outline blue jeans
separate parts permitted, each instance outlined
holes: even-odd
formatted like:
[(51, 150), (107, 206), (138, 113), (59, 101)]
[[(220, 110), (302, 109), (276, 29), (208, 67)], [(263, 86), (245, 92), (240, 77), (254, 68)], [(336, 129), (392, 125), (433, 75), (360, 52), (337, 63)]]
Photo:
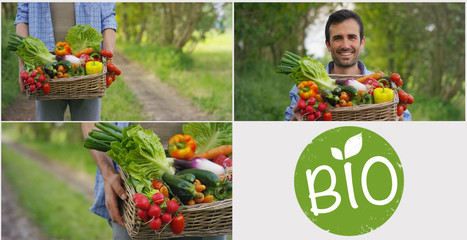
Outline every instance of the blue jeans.
[(70, 109), (71, 121), (100, 121), (101, 105), (101, 98), (96, 98), (94, 99), (82, 99), (60, 100), (36, 100), (36, 121), (64, 121), (66, 109), (68, 105)]

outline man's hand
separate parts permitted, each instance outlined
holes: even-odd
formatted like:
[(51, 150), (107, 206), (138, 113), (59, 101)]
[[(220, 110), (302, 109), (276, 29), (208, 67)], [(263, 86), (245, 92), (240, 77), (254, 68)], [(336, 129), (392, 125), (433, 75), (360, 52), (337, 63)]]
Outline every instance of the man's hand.
[(19, 60), (19, 70), (18, 81), (20, 88), (20, 89), (22, 93), (26, 93), (25, 84), (24, 86), (24, 81), (21, 77), (21, 74), (24, 70), (24, 63), (21, 62), (21, 60)]
[(121, 184), (121, 179), (119, 175), (113, 172), (108, 178), (104, 178), (105, 194), (105, 203), (109, 213), (111, 219), (123, 227), (125, 227), (122, 217), (119, 211), (119, 207), (118, 198), (125, 200), (127, 196)]
[(303, 115), (301, 113), (301, 109), (296, 106), (292, 108), (294, 113), (291, 119), (289, 120), (292, 121), (303, 121)]
[[(28, 24), (24, 23), (18, 23), (16, 26), (16, 33), (24, 37), (26, 37), (29, 35), (29, 31)], [(24, 70), (24, 63), (18, 57), (19, 67), (19, 76), (18, 80), (21, 92), (24, 93), (26, 93), (26, 89), (25, 88), (24, 83), (20, 75)]]
[(404, 119), (402, 115), (400, 116), (396, 116), (396, 121), (404, 121)]

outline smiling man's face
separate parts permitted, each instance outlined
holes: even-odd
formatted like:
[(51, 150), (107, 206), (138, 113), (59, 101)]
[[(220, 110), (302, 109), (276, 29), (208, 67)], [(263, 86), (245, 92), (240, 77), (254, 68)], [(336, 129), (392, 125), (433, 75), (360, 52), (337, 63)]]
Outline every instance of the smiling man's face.
[(348, 19), (340, 23), (330, 25), (329, 29), (330, 37), (330, 43), (326, 41), (326, 45), (328, 49), (331, 54), (334, 61), (335, 67), (339, 69), (347, 69), (351, 68), (356, 67), (358, 68), (356, 64), (359, 58), (360, 49), (363, 49), (365, 38), (360, 39), (360, 28), (358, 23), (353, 19)]

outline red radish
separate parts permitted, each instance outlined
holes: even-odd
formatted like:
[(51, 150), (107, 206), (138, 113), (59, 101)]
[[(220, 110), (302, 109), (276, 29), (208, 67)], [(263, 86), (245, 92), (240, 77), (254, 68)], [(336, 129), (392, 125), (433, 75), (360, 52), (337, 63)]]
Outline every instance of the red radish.
[(141, 209), (140, 208), (137, 212), (138, 217), (144, 221), (147, 222), (145, 221), (149, 220), (149, 216), (147, 212), (148, 211), (145, 211)]
[(30, 85), (29, 87), (30, 91), (34, 92), (36, 89), (36, 85)]
[(27, 80), (29, 76), (28, 72), (25, 71), (21, 73), (21, 77), (23, 80)]
[(316, 99), (313, 97), (312, 97), (308, 99), (308, 104), (313, 106), (316, 102)]
[(161, 227), (162, 223), (160, 218), (156, 218), (151, 221), (149, 223), (150, 228), (154, 230), (158, 230)]
[[(315, 121), (315, 115), (313, 114), (309, 114), (307, 118), (309, 122), (310, 121)], [(315, 114), (317, 113), (319, 112), (315, 112)]]
[(35, 77), (37, 76), (37, 72), (33, 70), (33, 71), (30, 72), (30, 76), (34, 78)]
[(162, 193), (158, 192), (159, 193), (155, 193), (152, 198), (152, 200), (155, 204), (160, 205), (164, 203), (165, 199), (164, 195)]
[(136, 198), (135, 200), (135, 204), (137, 208), (144, 210), (148, 210), (150, 204), (148, 198), (143, 196), (143, 197)]
[(38, 79), (39, 81), (39, 82), (43, 83), (46, 79), (47, 78), (43, 75), (40, 75)]
[(314, 113), (315, 110), (313, 106), (312, 105), (308, 105), (307, 107), (306, 105), (306, 112), (310, 113)]
[(139, 193), (135, 193), (133, 196), (133, 201), (136, 202), (136, 199), (143, 197), (145, 197), (143, 194)]
[(29, 77), (28, 79), (28, 83), (30, 84), (34, 84), (35, 83), (35, 79), (33, 77)]
[(163, 214), (161, 218), (162, 222), (165, 223), (169, 223), (172, 219), (172, 218), (170, 214), (171, 213), (167, 213), (167, 212)]
[(41, 87), (41, 83), (40, 82), (36, 82), (36, 87), (37, 89)]
[(318, 106), (318, 109), (320, 112), (324, 112), (326, 108), (326, 105), (324, 103), (320, 103)]
[(148, 214), (150, 217), (159, 218), (161, 214), (161, 208), (159, 206), (155, 205), (151, 205), (148, 210)]
[(167, 202), (167, 207), (166, 211), (171, 214), (175, 213), (178, 210), (179, 206), (177, 202), (172, 200), (171, 200)]
[(321, 117), (321, 113), (322, 112), (318, 111), (316, 112), (315, 113), (315, 119), (317, 119)]

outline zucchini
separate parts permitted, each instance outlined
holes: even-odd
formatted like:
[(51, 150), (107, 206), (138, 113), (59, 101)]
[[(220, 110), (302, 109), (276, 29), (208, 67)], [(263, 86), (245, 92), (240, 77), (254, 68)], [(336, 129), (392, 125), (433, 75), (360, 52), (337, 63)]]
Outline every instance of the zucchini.
[(347, 86), (342, 86), (339, 88), (343, 89), (341, 90), (346, 92), (353, 98), (359, 96), (358, 90), (354, 87), (353, 86), (349, 86), (345, 85)]
[(70, 61), (64, 60), (62, 60), (58, 62), (58, 65), (60, 65), (64, 66), (67, 70), (72, 69), (73, 65)]
[(185, 203), (199, 195), (198, 194), (194, 185), (189, 182), (182, 179), (177, 176), (166, 173), (162, 176), (163, 181), (167, 184), (167, 185), (173, 194), (177, 196), (183, 203)]
[(220, 180), (218, 176), (212, 172), (208, 171), (209, 170), (195, 169), (187, 169), (180, 171), (179, 174), (189, 173), (193, 174), (196, 178), (196, 179), (200, 180), (203, 184), (210, 186), (219, 186), (220, 182)]
[(180, 178), (193, 184), (194, 182), (195, 184), (196, 179), (195, 175), (191, 173), (185, 173), (181, 174), (177, 173), (176, 176)]

